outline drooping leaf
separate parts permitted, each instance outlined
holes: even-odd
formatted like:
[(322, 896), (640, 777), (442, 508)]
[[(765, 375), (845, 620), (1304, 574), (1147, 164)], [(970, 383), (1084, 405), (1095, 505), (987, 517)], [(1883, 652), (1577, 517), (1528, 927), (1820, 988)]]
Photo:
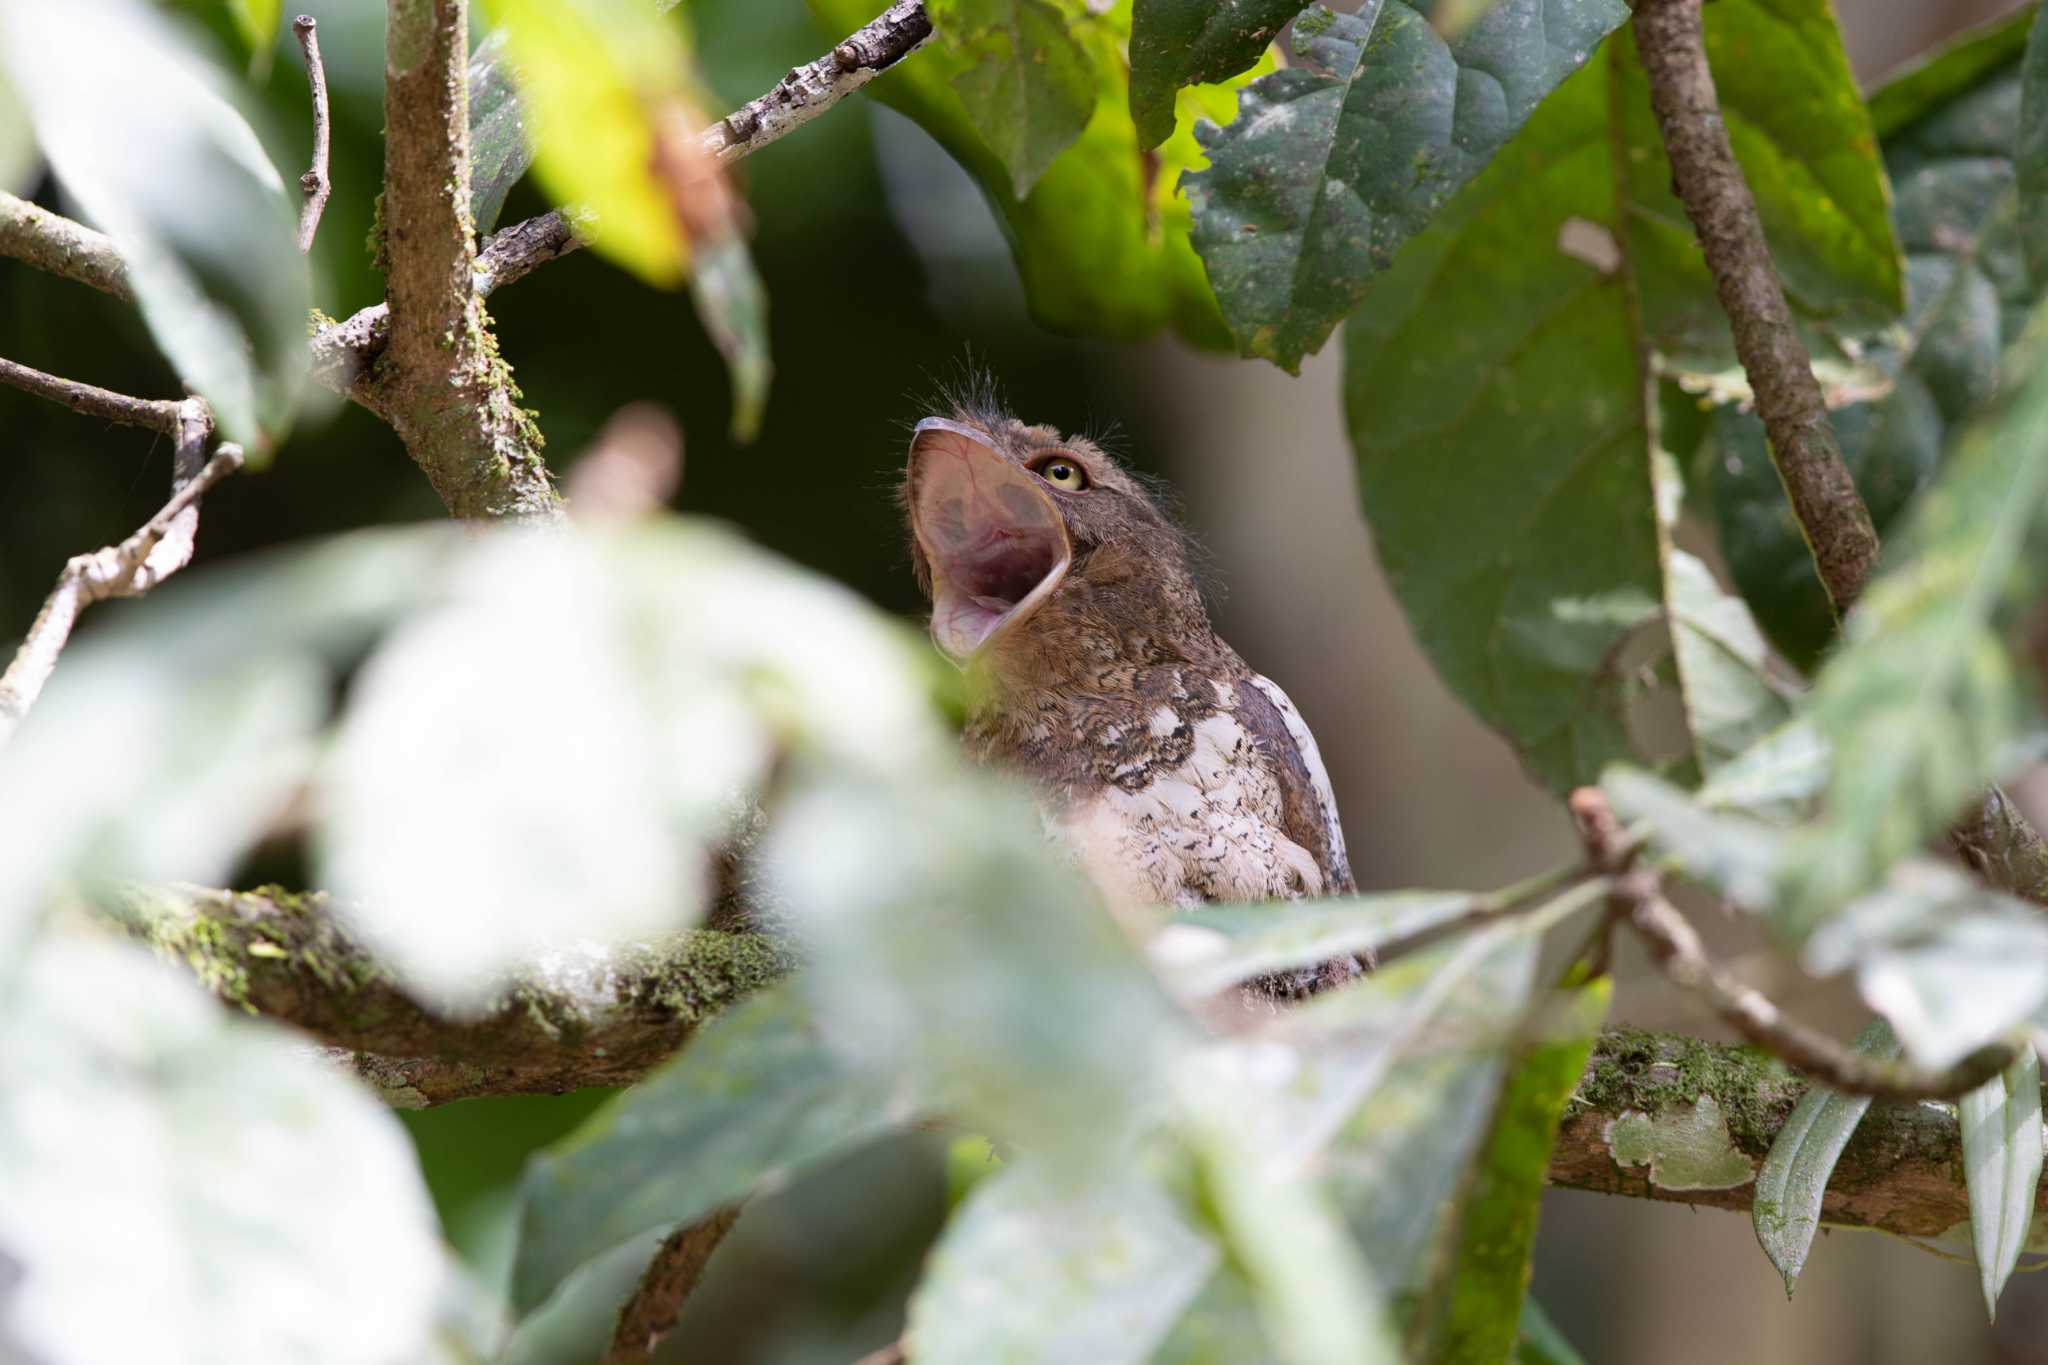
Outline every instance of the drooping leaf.
[[(1758, 1241), (1781, 1274), (1789, 1298), (1819, 1228), (1825, 1190), (1838, 1159), (1871, 1103), (1869, 1096), (1842, 1095), (1816, 1084), (1801, 1097), (1779, 1132), (1757, 1175), (1751, 1214)], [(1856, 1037), (1856, 1051), (1889, 1058), (1898, 1056), (1899, 1046), (1888, 1024), (1877, 1019)]]
[(978, 132), (1007, 168), (1015, 197), (1024, 198), (1054, 159), (1078, 138), (1096, 110), (1098, 80), (1090, 50), (1071, 30), (1094, 22), (1078, 0), (931, 0), (927, 7), (936, 33), (963, 63), (951, 80)]
[(768, 297), (747, 247), (737, 234), (730, 233), (699, 246), (690, 288), (700, 320), (725, 360), (731, 377), (732, 405), (731, 432), (736, 441), (751, 441), (758, 432), (772, 373), (767, 326)]
[(1176, 94), (1185, 86), (1226, 81), (1252, 68), (1287, 21), (1306, 8), (1309, 0), (1134, 0), (1130, 38), (1130, 109), (1142, 147), (1155, 147), (1174, 131)]
[(504, 31), (494, 30), (474, 47), (468, 69), (468, 85), (471, 155), (471, 211), (476, 233), (485, 235), (494, 229), (510, 190), (532, 164), (535, 149), (526, 129), (525, 108), (520, 100)]
[(221, 432), (260, 459), (284, 433), (306, 364), (307, 268), (296, 247), (296, 212), (253, 130), (231, 101), (229, 82), (170, 19), (142, 0), (86, 0), (54, 5), (28, 0), (0, 1), (0, 59), (37, 130), (39, 142), (70, 200), (119, 247), (153, 338), (180, 376), (209, 401)]
[(512, 1287), (514, 1306), (529, 1312), (556, 1290), (573, 1270), (654, 1229), (670, 1230), (836, 1152), (879, 1135), (908, 1111), (887, 1080), (850, 1069), (840, 1062), (795, 992), (785, 987), (759, 993), (718, 1017), (673, 1060), (609, 1103), (566, 1140), (533, 1160), (523, 1182), (523, 1209)]
[(1194, 239), (1240, 349), (1294, 372), (1358, 303), (1370, 281), (1519, 128), (1537, 106), (1629, 13), (1620, 0), (1505, 0), (1449, 45), (1420, 7), (1398, 0), (1372, 0), (1356, 16), (1313, 5), (1295, 24), (1297, 66), (1260, 78), (1243, 91), (1235, 121), (1201, 137), (1213, 164), (1185, 179), (1194, 214)]
[(2013, 1270), (2030, 1232), (2043, 1161), (2043, 1129), (2039, 1062), (2032, 1045), (2028, 1045), (2005, 1073), (1962, 1097), (1958, 1104), (1973, 1243), (1988, 1315), (1995, 1319), (1998, 1296)]
[(1809, 714), (1834, 753), (1825, 814), (1817, 829), (1802, 837), (1787, 879), (1787, 924), (1800, 932), (1879, 879), (1885, 868), (1946, 825), (1989, 779), (2021, 723), (2020, 691), (1999, 627), (2048, 562), (2048, 382), (2040, 369), (2048, 354), (2048, 315), (2034, 321), (2008, 360), (2011, 383), (2001, 407), (1970, 428), (1887, 551), (1882, 566), (1844, 625), (1845, 643), (1817, 677)]
[[(1664, 596), (1650, 461), (1658, 403), (1648, 358), (1718, 369), (1729, 360), (1727, 331), (1663, 158), (1630, 36), (1617, 32), (1598, 59), (1569, 79), (1375, 283), (1346, 330), (1346, 403), (1363, 499), (1380, 558), (1420, 640), (1455, 693), (1513, 742), (1528, 769), (1559, 790), (1594, 780), (1607, 762), (1632, 753), (1623, 717), (1637, 663), (1660, 632)], [(1722, 0), (1705, 12), (1708, 47), (1735, 149), (1747, 172), (1797, 315), (1820, 327), (1881, 326), (1899, 307), (1899, 267), (1870, 131), (1827, 7), (1816, 0)], [(1445, 450), (1458, 452), (1458, 478), (1441, 476)]]
[[(289, 1360), (315, 1365), (425, 1358), (448, 1273), (431, 1205), (402, 1129), (383, 1106), (278, 1029), (232, 1016), (190, 982), (127, 944), (52, 938), (35, 950), (17, 996), (0, 1010), (0, 1050), (7, 1058), (8, 1083), (0, 1091), (0, 1250), (19, 1273), (10, 1286), (5, 1336), (29, 1358), (45, 1365), (87, 1365), (141, 1359), (170, 1362)], [(121, 1311), (106, 1310), (111, 1285), (120, 1286)]]
[[(977, 128), (952, 82), (963, 60), (942, 48), (928, 47), (864, 87), (868, 93), (917, 122), (967, 170), (987, 199), (1006, 232), (1033, 319), (1055, 331), (1136, 342), (1168, 326), (1200, 345), (1223, 348), (1229, 341), (1200, 260), (1188, 242), (1190, 210), (1179, 184), (1183, 172), (1203, 159), (1193, 132), (1196, 117), (1228, 122), (1237, 109), (1237, 87), (1272, 61), (1227, 84), (1185, 88), (1175, 98), (1175, 133), (1152, 154), (1142, 151), (1132, 120), (1124, 48), (1131, 12), (1121, 2), (1076, 27), (1075, 36), (1087, 49), (1098, 80), (1093, 114), (1079, 138), (1051, 162), (1026, 196), (1018, 197), (1008, 169)], [(876, 8), (865, 0), (806, 0), (821, 29), (834, 42), (872, 18)]]
[(1020, 1160), (977, 1185), (933, 1249), (908, 1314), (907, 1348), (932, 1365), (973, 1365), (1006, 1360), (1085, 1360), (1094, 1365), (1143, 1365), (1218, 1264), (1219, 1251), (1142, 1170), (1080, 1183)]
[(1474, 909), (1478, 898), (1469, 893), (1416, 891), (1343, 899), (1271, 905), (1205, 907), (1184, 913), (1153, 944), (1153, 953), (1179, 987), (1193, 995), (1207, 994), (1262, 976), (1313, 965), (1352, 954), (1361, 954), (1452, 922)]
[(1505, 1360), (1520, 1336), (1538, 1213), (1562, 1110), (1580, 1083), (1597, 1034), (1611, 1004), (1612, 980), (1604, 976), (1566, 991), (1531, 1018), (1510, 1059), (1507, 1081), (1495, 1104), (1490, 1125), (1464, 1189), (1457, 1241), (1426, 1309), (1430, 1359)]
[[(1906, 253), (1909, 306), (1904, 333), (1880, 338), (1861, 359), (1884, 392), (1837, 409), (1832, 417), (1845, 458), (1881, 536), (1889, 536), (1906, 506), (1933, 476), (1958, 427), (1980, 409), (1996, 387), (2002, 353), (2017, 335), (2041, 287), (2022, 257), (2014, 179), (2014, 146), (2021, 105), (2019, 42), (2031, 12), (1974, 36), (1887, 87), (1874, 100), (1873, 117), (1885, 121), (1884, 155), (1894, 189), (1894, 222)], [(1780, 647), (1803, 668), (1835, 637), (1835, 623), (1768, 452), (1760, 422), (1751, 414), (1725, 410), (1716, 419), (1711, 466), (1721, 541), (1735, 579)]]
[(689, 267), (691, 241), (674, 203), (655, 173), (658, 143), (676, 102), (687, 99), (688, 50), (678, 23), (649, 6), (605, 4), (597, 0), (486, 0), (486, 9), (503, 34), (503, 55), (519, 82), (536, 178), (557, 203), (587, 206), (594, 214), (587, 228), (591, 246), (654, 285), (672, 287), (681, 283)]

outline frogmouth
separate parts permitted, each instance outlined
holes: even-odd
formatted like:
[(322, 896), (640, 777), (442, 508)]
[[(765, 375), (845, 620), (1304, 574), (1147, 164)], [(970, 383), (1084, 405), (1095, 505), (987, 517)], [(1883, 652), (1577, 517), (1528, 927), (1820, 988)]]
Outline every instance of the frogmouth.
[(916, 424), (903, 487), (916, 578), (931, 601), (933, 640), (978, 684), (963, 742), (972, 757), (1021, 772), (1038, 787), (1048, 818), (1113, 902), (1177, 905), (1347, 894), (1355, 889), (1330, 785), (1312, 736), (1282, 689), (1250, 668), (1212, 628), (1183, 533), (1143, 485), (1094, 443), (1016, 420), (985, 402), (969, 401)]

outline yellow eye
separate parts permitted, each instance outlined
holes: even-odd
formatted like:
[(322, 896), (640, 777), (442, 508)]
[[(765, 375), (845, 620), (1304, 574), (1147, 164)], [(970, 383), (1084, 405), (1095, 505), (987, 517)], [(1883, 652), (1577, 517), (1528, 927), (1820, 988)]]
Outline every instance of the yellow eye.
[(1077, 462), (1068, 457), (1056, 455), (1044, 458), (1031, 467), (1043, 479), (1057, 488), (1067, 491), (1080, 491), (1088, 488), (1088, 478)]

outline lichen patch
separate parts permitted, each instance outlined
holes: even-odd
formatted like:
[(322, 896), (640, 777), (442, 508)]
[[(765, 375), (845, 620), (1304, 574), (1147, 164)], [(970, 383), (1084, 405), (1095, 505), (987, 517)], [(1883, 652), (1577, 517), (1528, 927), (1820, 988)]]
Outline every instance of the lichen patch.
[(1668, 1109), (1653, 1115), (1629, 1109), (1605, 1125), (1604, 1137), (1613, 1160), (1624, 1168), (1648, 1165), (1652, 1185), (1668, 1190), (1703, 1190), (1735, 1188), (1752, 1181), (1756, 1164), (1735, 1145), (1721, 1107), (1711, 1095), (1701, 1095), (1692, 1106)]

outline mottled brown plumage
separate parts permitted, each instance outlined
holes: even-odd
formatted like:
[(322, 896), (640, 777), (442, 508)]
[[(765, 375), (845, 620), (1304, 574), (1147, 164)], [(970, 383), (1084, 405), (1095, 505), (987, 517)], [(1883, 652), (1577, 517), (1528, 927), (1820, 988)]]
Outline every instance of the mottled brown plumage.
[(972, 755), (1030, 776), (1044, 795), (1049, 822), (1070, 842), (1105, 891), (1118, 901), (1180, 904), (1348, 893), (1354, 886), (1329, 786), (1312, 738), (1281, 690), (1252, 670), (1212, 628), (1181, 531), (1146, 489), (1094, 443), (1015, 420), (985, 403), (969, 402), (918, 424), (903, 485), (915, 574), (933, 603), (932, 633), (942, 649), (974, 675), (978, 698), (963, 741)]

